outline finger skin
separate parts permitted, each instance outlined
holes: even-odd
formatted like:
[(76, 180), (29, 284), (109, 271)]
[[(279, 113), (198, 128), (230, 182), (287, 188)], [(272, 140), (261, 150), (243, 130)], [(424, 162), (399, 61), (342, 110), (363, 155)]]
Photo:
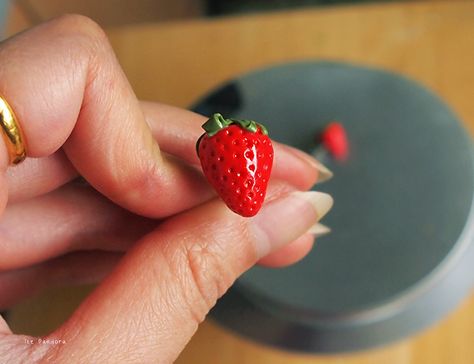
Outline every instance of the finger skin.
[[(4, 317), (0, 316), (0, 337), (4, 335), (8, 335), (12, 333), (11, 332), (7, 324), (3, 318)], [(1, 350), (0, 352), (1, 354)]]
[(166, 216), (186, 209), (208, 199), (212, 194), (205, 181), (196, 169), (162, 154), (149, 129), (140, 105), (120, 67), (105, 34), (96, 23), (82, 16), (67, 15), (50, 21), (10, 39), (0, 45), (0, 92), (9, 102), (14, 110), (23, 129), (29, 157), (47, 157), (62, 147), (75, 169), (99, 191), (115, 202), (136, 213), (151, 217)]
[(16, 303), (26, 298), (34, 295), (44, 289), (56, 286), (70, 285), (89, 284), (96, 283), (103, 279), (114, 267), (122, 256), (120, 253), (90, 251), (88, 252), (78, 252), (72, 253), (35, 265), (15, 270), (0, 273), (0, 310), (11, 308)]
[(265, 257), (259, 260), (257, 264), (270, 268), (279, 268), (287, 266), (294, 264), (302, 259), (310, 252), (313, 247), (314, 243), (314, 236), (311, 234), (305, 234), (291, 243)]
[(81, 250), (89, 250), (124, 251), (137, 240), (157, 226), (159, 222), (136, 215), (114, 204), (89, 186), (74, 183), (65, 186), (49, 194), (8, 206), (0, 222), (0, 271), (15, 269), (38, 263), (71, 252)]
[(8, 204), (29, 199), (48, 193), (60, 187), (69, 182), (77, 176), (77, 172), (67, 158), (61, 149), (49, 156), (41, 158), (28, 158), (20, 164), (12, 168), (7, 169), (6, 174), (8, 189)]

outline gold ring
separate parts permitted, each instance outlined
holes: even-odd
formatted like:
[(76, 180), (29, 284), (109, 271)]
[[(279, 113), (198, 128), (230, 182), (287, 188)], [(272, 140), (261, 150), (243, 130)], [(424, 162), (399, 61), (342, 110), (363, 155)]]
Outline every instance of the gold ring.
[(16, 117), (12, 109), (6, 100), (0, 95), (0, 122), (3, 132), (3, 134), (10, 160), (10, 164), (18, 164), (24, 160), (26, 156), (26, 149), (24, 140), (25, 140), (21, 129)]

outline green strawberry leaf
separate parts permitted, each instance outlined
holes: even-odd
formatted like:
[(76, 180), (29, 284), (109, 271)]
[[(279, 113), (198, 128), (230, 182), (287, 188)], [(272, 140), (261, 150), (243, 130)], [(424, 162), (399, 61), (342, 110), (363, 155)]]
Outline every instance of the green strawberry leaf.
[(207, 136), (212, 137), (220, 131), (233, 124), (238, 125), (242, 128), (249, 131), (253, 133), (257, 132), (259, 127), (263, 135), (268, 135), (268, 132), (265, 126), (259, 123), (252, 120), (244, 119), (240, 120), (236, 119), (227, 119), (223, 117), (220, 113), (215, 113), (201, 126), (206, 132), (197, 140), (196, 145), (196, 151), (199, 156), (199, 144), (202, 138), (207, 134)]
[(268, 135), (268, 132), (265, 126), (252, 120), (244, 119), (240, 120), (236, 119), (226, 119), (219, 113), (215, 113), (201, 126), (206, 132), (209, 137), (211, 137), (216, 134), (221, 130), (233, 124), (239, 125), (240, 127), (253, 133), (257, 132), (259, 128), (264, 135)]

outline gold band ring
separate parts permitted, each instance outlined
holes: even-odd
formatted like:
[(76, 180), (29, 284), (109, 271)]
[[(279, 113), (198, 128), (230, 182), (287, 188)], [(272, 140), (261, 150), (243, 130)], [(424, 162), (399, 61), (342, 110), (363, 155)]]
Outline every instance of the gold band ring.
[(5, 142), (10, 160), (10, 164), (18, 164), (24, 160), (26, 156), (25, 140), (22, 131), (15, 115), (12, 109), (6, 100), (0, 95), (0, 122)]

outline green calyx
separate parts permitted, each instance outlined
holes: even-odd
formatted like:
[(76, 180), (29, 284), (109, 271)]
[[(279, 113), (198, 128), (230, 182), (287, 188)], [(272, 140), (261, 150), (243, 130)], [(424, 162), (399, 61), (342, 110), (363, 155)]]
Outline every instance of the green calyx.
[(215, 113), (201, 126), (206, 132), (209, 137), (211, 137), (216, 134), (221, 130), (229, 126), (234, 124), (240, 126), (240, 127), (253, 133), (257, 132), (259, 128), (264, 135), (268, 135), (268, 131), (263, 125), (252, 120), (242, 119), (244, 120), (230, 119), (226, 119), (219, 113)]

